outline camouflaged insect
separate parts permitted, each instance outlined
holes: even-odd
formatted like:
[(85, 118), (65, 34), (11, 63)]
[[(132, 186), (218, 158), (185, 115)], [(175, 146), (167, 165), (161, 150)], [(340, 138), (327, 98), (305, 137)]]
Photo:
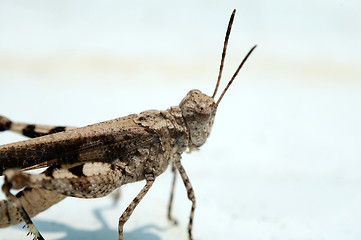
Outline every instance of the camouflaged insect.
[[(221, 78), (228, 40), (235, 13), (233, 10), (228, 27), (224, 44), (218, 79), (214, 94), (210, 97), (198, 90), (191, 90), (178, 106), (174, 106), (164, 111), (152, 110), (115, 119), (79, 128), (67, 127), (56, 127), (40, 125), (31, 125), (12, 121), (0, 115), (0, 130), (10, 130), (32, 138), (32, 139), (0, 146), (0, 174), (6, 176), (2, 189), (8, 199), (0, 201), (0, 227), (5, 227), (25, 221), (30, 233), (34, 235), (34, 239), (44, 239), (30, 219), (68, 196), (82, 198), (97, 198), (105, 196), (125, 184), (145, 180), (146, 184), (120, 217), (118, 227), (119, 239), (123, 239), (123, 227), (135, 208), (151, 187), (155, 179), (171, 165), (174, 173), (173, 183), (168, 211), (168, 218), (175, 222), (171, 214), (176, 169), (179, 173), (187, 190), (188, 197), (192, 203), (188, 227), (189, 239), (192, 239), (192, 224), (196, 202), (193, 188), (181, 163), (181, 154), (187, 150), (197, 149), (204, 144), (211, 131), (218, 104), (248, 57), (256, 46), (251, 49), (242, 62), (217, 101), (214, 100)], [(24, 171), (38, 168), (47, 167), (41, 174), (30, 174)], [(15, 197), (9, 190), (21, 190)]]

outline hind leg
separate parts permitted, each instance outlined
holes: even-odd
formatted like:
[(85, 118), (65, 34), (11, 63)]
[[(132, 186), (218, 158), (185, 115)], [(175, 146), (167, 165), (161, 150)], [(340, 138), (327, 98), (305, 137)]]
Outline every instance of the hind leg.
[[(7, 177), (6, 177), (4, 185), (3, 184), (2, 189), (5, 194), (7, 198), (6, 200), (0, 200), (0, 228), (9, 227), (7, 226), (19, 224), (24, 221), (26, 226), (30, 229), (28, 234), (33, 234), (35, 239), (41, 240), (43, 238), (33, 223), (31, 218), (44, 211), (53, 205), (57, 203), (67, 197), (64, 195), (46, 190), (37, 188), (33, 188), (27, 187), (14, 196), (10, 191), (12, 188), (12, 183), (8, 181)], [(49, 168), (42, 173), (44, 174), (49, 174), (52, 170)]]
[[(97, 198), (106, 196), (124, 183), (125, 175), (125, 171), (121, 166), (98, 162), (82, 164), (69, 169), (53, 167), (48, 168), (45, 172), (38, 174), (30, 174), (19, 170), (11, 169), (4, 172), (5, 178), (5, 182), (3, 186), (3, 191), (7, 198), (5, 209), (11, 209), (16, 208), (15, 213), (21, 216), (22, 220), (24, 220), (32, 233), (38, 240), (43, 239), (39, 232), (35, 227), (30, 218), (29, 213), (35, 211), (36, 213), (36, 209), (25, 210), (24, 205), (20, 200), (10, 192), (11, 188), (15, 190), (24, 188), (27, 189), (38, 189), (41, 191), (45, 191), (46, 194), (53, 194), (55, 198), (54, 205), (60, 194), (64, 198), (68, 196), (83, 198)], [(5, 218), (9, 215), (5, 212)]]
[[(31, 218), (44, 211), (53, 205), (57, 203), (67, 197), (64, 195), (42, 189), (34, 188), (26, 188), (14, 196), (19, 199), (20, 203)], [(16, 225), (24, 221), (21, 214), (18, 210), (16, 206), (17, 204), (12, 201), (10, 196), (10, 199), (2, 200), (0, 202), (0, 228), (4, 228), (12, 225)], [(5, 186), (5, 191), (8, 191)]]
[(33, 138), (42, 136), (55, 133), (64, 131), (75, 128), (76, 127), (64, 126), (57, 126), (45, 125), (31, 124), (19, 122), (14, 122), (3, 116), (0, 116), (0, 131), (11, 130), (9, 131), (15, 132), (30, 138)]
[(2, 186), (2, 190), (5, 194), (7, 198), (9, 205), (14, 205), (12, 206), (8, 206), (9, 208), (14, 207), (16, 208), (17, 212), (25, 222), (27, 227), (29, 228), (29, 232), (28, 235), (33, 233), (34, 237), (34, 240), (44, 240), (44, 239), (33, 223), (31, 219), (22, 205), (19, 199), (10, 192), (11, 187), (10, 183), (6, 181)]

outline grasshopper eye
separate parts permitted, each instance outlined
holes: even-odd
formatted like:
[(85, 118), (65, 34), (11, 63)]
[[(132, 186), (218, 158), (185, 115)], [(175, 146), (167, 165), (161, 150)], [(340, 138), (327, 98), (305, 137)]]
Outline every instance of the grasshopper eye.
[(194, 116), (196, 120), (196, 121), (201, 122), (205, 122), (209, 121), (210, 115), (211, 117), (212, 109), (207, 102), (205, 105), (204, 103), (200, 103), (200, 105), (199, 106), (195, 108), (195, 112)]
[(196, 121), (201, 123), (206, 122), (209, 120), (210, 116), (210, 114), (197, 113), (196, 115), (195, 113), (195, 117)]

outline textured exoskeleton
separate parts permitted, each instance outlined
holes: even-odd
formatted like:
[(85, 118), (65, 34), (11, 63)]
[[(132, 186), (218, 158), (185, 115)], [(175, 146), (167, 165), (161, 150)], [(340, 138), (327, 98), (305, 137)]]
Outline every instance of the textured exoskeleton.
[[(35, 125), (13, 122), (6, 118), (0, 116), (0, 130), (11, 130), (33, 138), (27, 140), (0, 146), (0, 174), (5, 176), (5, 182), (2, 189), (8, 199), (0, 201), (0, 227), (4, 227), (24, 221), (36, 239), (44, 239), (31, 221), (32, 217), (68, 196), (82, 198), (97, 198), (105, 196), (125, 184), (145, 180), (145, 185), (123, 213), (119, 219), (119, 239), (123, 239), (123, 226), (130, 216), (135, 208), (150, 188), (156, 178), (166, 170), (170, 164), (173, 168), (175, 175), (177, 169), (187, 190), (188, 198), (192, 201), (192, 205), (188, 227), (189, 239), (192, 239), (192, 224), (196, 202), (193, 188), (181, 163), (181, 156), (187, 149), (191, 150), (196, 149), (203, 145), (211, 132), (217, 108), (224, 94), (255, 47), (252, 48), (242, 62), (217, 101), (214, 100), (220, 81), (228, 40), (235, 12), (231, 16), (227, 31), (217, 85), (212, 96), (207, 95), (198, 90), (191, 90), (178, 106), (174, 106), (164, 111), (152, 110), (115, 119), (79, 128), (69, 127), (56, 127)], [(24, 171), (43, 167), (48, 167), (44, 172), (37, 174), (30, 174)], [(174, 184), (174, 180), (169, 207), (168, 218), (174, 221), (170, 214), (172, 204)], [(15, 196), (9, 191), (12, 189), (22, 190)]]

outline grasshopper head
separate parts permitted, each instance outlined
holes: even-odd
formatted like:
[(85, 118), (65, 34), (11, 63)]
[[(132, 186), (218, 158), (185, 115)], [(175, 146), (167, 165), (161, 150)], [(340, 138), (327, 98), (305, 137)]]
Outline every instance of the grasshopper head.
[(187, 95), (181, 102), (179, 106), (181, 110), (189, 132), (190, 143), (190, 147), (199, 147), (203, 145), (209, 135), (212, 128), (217, 108), (217, 105), (212, 97), (210, 97), (198, 90), (191, 90)]
[[(181, 102), (179, 106), (181, 110), (184, 119), (189, 132), (189, 149), (197, 148), (203, 145), (210, 134), (213, 125), (216, 112), (218, 106), (224, 95), (242, 67), (245, 62), (256, 46), (254, 46), (248, 53), (239, 66), (231, 79), (228, 83), (217, 101), (214, 100), (220, 81), (223, 66), (223, 62), (225, 54), (223, 54), (217, 84), (212, 97), (205, 94), (198, 90), (191, 90), (187, 95)], [(226, 37), (225, 45), (226, 47), (227, 39)]]
[(213, 124), (217, 108), (221, 100), (231, 84), (246, 61), (249, 56), (256, 47), (256, 45), (252, 48), (244, 58), (218, 99), (217, 101), (213, 100), (217, 92), (222, 74), (228, 41), (233, 22), (234, 17), (236, 10), (234, 10), (231, 16), (228, 26), (225, 38), (222, 55), (218, 78), (216, 86), (213, 94), (211, 97), (205, 94), (198, 90), (191, 90), (187, 95), (181, 102), (179, 106), (180, 108), (189, 132), (189, 149), (196, 148), (202, 146), (205, 142), (211, 131)]

